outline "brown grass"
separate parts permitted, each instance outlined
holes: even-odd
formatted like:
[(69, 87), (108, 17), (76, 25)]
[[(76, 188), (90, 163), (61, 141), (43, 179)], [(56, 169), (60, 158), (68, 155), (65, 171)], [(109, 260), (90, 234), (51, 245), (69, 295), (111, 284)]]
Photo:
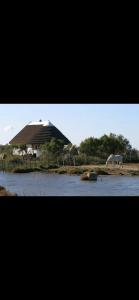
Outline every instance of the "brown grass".
[(114, 165), (116, 166), (108, 165), (109, 166), (103, 165), (94, 165), (96, 164), (88, 165), (84, 165), (77, 167), (79, 166), (72, 167), (74, 166), (69, 166), (61, 167), (57, 169), (51, 169), (51, 171), (49, 172), (61, 174), (67, 173), (65, 174), (75, 174), (79, 175), (87, 171), (96, 171), (98, 175), (128, 175), (132, 176), (137, 175), (139, 176), (139, 163), (130, 163), (126, 164), (123, 164), (122, 168), (121, 166)]

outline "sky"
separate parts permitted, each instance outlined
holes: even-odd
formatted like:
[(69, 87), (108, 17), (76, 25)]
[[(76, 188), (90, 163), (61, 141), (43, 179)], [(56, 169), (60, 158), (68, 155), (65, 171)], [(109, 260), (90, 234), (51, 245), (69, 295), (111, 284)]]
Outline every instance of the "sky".
[(79, 146), (81, 142), (85, 139), (90, 137), (94, 137), (98, 138), (105, 134), (115, 133), (116, 134), (121, 134), (130, 141), (131, 145), (135, 148), (139, 150), (139, 132), (138, 134), (139, 126), (139, 104), (0, 104), (0, 144), (6, 144), (24, 127), (31, 121), (38, 121), (41, 119), (42, 121), (49, 120), (74, 144)]

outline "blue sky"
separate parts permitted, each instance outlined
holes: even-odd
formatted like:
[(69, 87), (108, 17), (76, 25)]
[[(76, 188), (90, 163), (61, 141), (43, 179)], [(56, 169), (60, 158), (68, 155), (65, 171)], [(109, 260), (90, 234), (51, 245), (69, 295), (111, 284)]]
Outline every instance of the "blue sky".
[(98, 137), (102, 136), (103, 134), (107, 134), (111, 133), (120, 134), (124, 135), (130, 142), (133, 147), (139, 149), (139, 139), (138, 135), (139, 123), (139, 104), (0, 104), (0, 144), (5, 144), (9, 142), (19, 131), (31, 121), (37, 121), (40, 119), (45, 120), (49, 120), (74, 144), (79, 145), (82, 140), (91, 136)]

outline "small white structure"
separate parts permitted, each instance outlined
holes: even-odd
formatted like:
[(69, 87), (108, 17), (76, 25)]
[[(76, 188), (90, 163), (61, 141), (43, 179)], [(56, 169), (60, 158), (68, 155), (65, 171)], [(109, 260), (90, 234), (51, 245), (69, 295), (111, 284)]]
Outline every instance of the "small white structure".
[(27, 148), (27, 154), (35, 155), (34, 154), (36, 155), (36, 158), (40, 157), (41, 153), (42, 152), (38, 149), (33, 149), (32, 147), (28, 147), (30, 148)]
[(27, 155), (34, 155), (35, 154), (37, 159), (39, 156), (40, 158), (41, 152), (39, 149), (34, 149), (31, 147), (27, 147), (27, 151), (23, 150), (22, 150), (19, 148), (14, 148), (13, 151), (13, 155), (18, 155), (22, 156)]
[(24, 156), (26, 154), (25, 150), (21, 150), (20, 148), (14, 148), (13, 151), (13, 155), (17, 155)]
[(115, 155), (111, 154), (108, 158), (106, 162), (106, 166), (107, 165), (110, 163), (114, 164), (115, 162), (120, 165), (124, 164), (123, 163), (123, 156), (121, 155)]
[(36, 154), (36, 158), (40, 157), (41, 153), (40, 149), (33, 149), (32, 145), (27, 145), (27, 154), (33, 155)]

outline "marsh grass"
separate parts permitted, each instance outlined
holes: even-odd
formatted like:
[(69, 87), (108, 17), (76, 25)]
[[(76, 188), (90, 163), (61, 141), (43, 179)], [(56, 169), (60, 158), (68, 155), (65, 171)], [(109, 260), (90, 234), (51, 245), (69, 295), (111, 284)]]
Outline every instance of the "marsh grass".
[(8, 161), (4, 160), (6, 161), (0, 161), (0, 171), (10, 172), (17, 173), (19, 172), (22, 173), (37, 171), (39, 171), (47, 169), (47, 165), (45, 163), (43, 166), (42, 162), (38, 161), (24, 161), (20, 160), (16, 161)]
[(41, 172), (54, 173), (61, 174), (76, 175), (80, 175), (86, 172), (90, 171), (91, 172), (96, 171), (98, 175), (126, 175), (135, 176), (133, 175), (139, 176), (139, 164), (124, 164), (122, 168), (119, 168), (115, 166), (113, 167), (107, 167), (103, 164), (97, 165), (96, 164), (92, 165), (85, 165), (75, 166), (67, 165), (63, 166), (63, 165), (60, 166), (54, 162), (52, 162), (48, 164), (48, 161), (44, 160), (39, 160), (27, 161), (19, 159), (10, 159), (12, 160), (8, 160), (0, 161), (0, 171), (6, 172), (17, 173)]

